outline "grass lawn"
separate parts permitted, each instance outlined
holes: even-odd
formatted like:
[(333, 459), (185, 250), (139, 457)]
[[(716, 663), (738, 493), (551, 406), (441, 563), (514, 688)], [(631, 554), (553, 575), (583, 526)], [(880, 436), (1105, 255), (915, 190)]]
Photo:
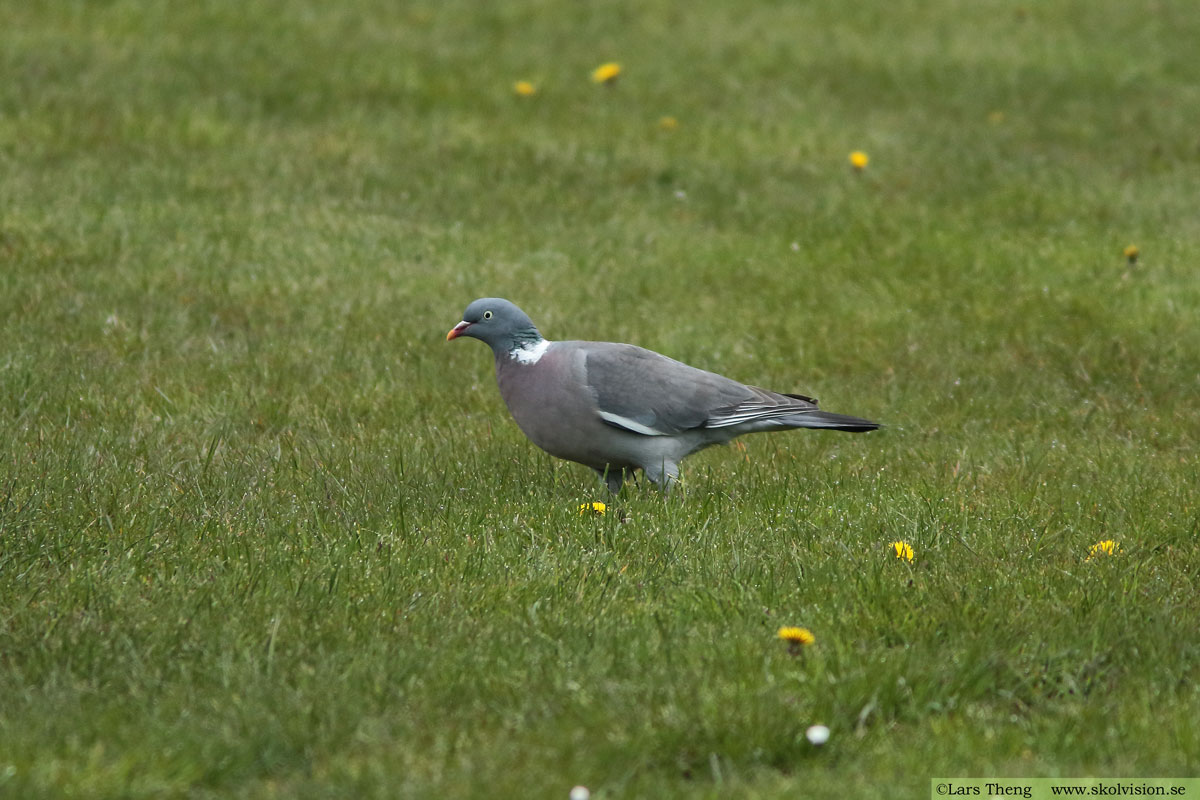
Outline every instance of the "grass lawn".
[[(1200, 10), (1192, 0), (672, 3), (119, 0), (8, 3), (0, 53), (0, 797), (564, 798), (579, 783), (596, 797), (929, 797), (931, 776), (1200, 776), (1200, 59)], [(630, 341), (755, 385), (819, 396), (825, 408), (885, 422), (876, 434), (779, 433), (704, 452), (684, 463), (686, 492), (667, 498), (642, 485), (610, 499), (590, 471), (538, 452), (506, 415), (483, 344), (442, 341), (469, 301), (484, 294), (514, 299), (550, 337)], [(807, 626), (816, 641), (793, 656), (776, 631)], [(593, 84), (590, 71), (608, 60), (622, 65), (614, 84)], [(821, 748), (804, 738), (815, 722), (832, 730)], [(577, 512), (593, 500), (610, 502), (605, 516)], [(910, 542), (911, 564), (889, 547)]]

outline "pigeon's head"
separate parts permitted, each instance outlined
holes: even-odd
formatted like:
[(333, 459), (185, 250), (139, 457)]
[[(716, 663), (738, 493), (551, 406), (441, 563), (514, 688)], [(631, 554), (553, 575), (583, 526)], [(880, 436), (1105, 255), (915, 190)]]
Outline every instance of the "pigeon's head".
[(447, 333), (447, 341), (463, 336), (476, 338), (486, 343), (497, 353), (509, 352), (522, 345), (534, 343), (542, 339), (533, 323), (523, 311), (511, 302), (498, 298), (481, 298), (471, 303), (463, 313), (463, 320)]

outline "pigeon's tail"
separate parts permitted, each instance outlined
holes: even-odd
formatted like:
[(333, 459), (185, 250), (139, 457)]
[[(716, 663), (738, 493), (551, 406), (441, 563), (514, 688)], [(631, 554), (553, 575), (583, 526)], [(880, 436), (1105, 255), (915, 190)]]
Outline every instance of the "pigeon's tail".
[(794, 427), (835, 430), (849, 432), (866, 432), (875, 430), (880, 427), (879, 423), (874, 422), (861, 418), (819, 410), (814, 410), (782, 417), (780, 421)]
[(719, 409), (711, 414), (704, 424), (706, 428), (735, 428), (740, 433), (796, 428), (826, 429), (853, 432), (864, 432), (879, 429), (879, 424), (866, 419), (824, 411), (818, 408), (814, 398), (792, 394), (780, 394), (748, 386), (759, 397), (728, 407)]

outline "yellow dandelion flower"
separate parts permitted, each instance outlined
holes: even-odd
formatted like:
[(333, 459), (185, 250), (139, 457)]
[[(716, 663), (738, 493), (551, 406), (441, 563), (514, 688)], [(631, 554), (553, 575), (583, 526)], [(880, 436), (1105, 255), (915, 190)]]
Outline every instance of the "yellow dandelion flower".
[(1005, 119), (1005, 112), (998, 110), (994, 110), (988, 114), (988, 120), (991, 124), (996, 125), (1003, 123)]
[(912, 562), (914, 557), (914, 551), (911, 545), (904, 540), (892, 542), (890, 546), (893, 550), (896, 558)]
[(791, 645), (807, 646), (815, 642), (815, 637), (809, 629), (801, 627), (782, 627), (778, 630), (777, 637), (787, 642)]
[(1135, 245), (1131, 244), (1124, 248), (1123, 253), (1125, 257), (1131, 265), (1137, 262), (1140, 252), (1139, 248)]
[(621, 72), (621, 68), (619, 64), (615, 62), (610, 62), (601, 65), (594, 70), (591, 75), (592, 82), (599, 84), (606, 84), (614, 82)]
[(1086, 560), (1090, 560), (1096, 556), (1113, 556), (1119, 553), (1121, 549), (1119, 543), (1112, 540), (1103, 540), (1093, 545), (1089, 550), (1089, 554)]
[(513, 88), (514, 93), (520, 96), (530, 96), (536, 93), (536, 87), (532, 82), (524, 80), (520, 80), (514, 83)]
[(605, 503), (601, 502), (592, 502), (579, 505), (579, 513), (581, 516), (590, 512), (600, 515), (604, 515), (606, 513), (607, 507)]
[(672, 116), (664, 116), (660, 118), (658, 125), (663, 130), (675, 130), (678, 126), (678, 120)]
[(862, 170), (869, 164), (869, 157), (865, 152), (856, 150), (850, 153), (849, 160), (852, 166), (857, 170)]

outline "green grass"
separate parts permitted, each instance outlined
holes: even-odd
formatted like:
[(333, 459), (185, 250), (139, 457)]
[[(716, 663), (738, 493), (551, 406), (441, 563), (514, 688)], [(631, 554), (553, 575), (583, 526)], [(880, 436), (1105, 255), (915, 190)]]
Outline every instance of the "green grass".
[[(600, 797), (928, 796), (930, 776), (1200, 775), (1200, 548), (1200, 415), (1200, 215), (1200, 14), (1190, 0), (1057, 2), (635, 3), (137, 2), (7, 3), (0, 45), (0, 797), (563, 797), (580, 782)], [(507, 417), (479, 343), (442, 341), (468, 301), (487, 294), (519, 302), (550, 337), (631, 341), (754, 384), (817, 395), (829, 409), (884, 421), (870, 436), (803, 433), (756, 437), (690, 458), (682, 497), (629, 489), (603, 517), (578, 515), (578, 504), (606, 498), (591, 472), (537, 452)], [(779, 625), (809, 626), (818, 640), (799, 658), (773, 638)], [(608, 59), (624, 65), (615, 86), (592, 86), (588, 71)], [(803, 738), (815, 721), (833, 729), (823, 749)], [(1121, 542), (1116, 557), (1086, 559), (1101, 539)], [(888, 553), (897, 538), (915, 546), (912, 566)], [(858, 148), (872, 156), (861, 175), (846, 160)], [(518, 78), (539, 85), (530, 99), (512, 94)]]

